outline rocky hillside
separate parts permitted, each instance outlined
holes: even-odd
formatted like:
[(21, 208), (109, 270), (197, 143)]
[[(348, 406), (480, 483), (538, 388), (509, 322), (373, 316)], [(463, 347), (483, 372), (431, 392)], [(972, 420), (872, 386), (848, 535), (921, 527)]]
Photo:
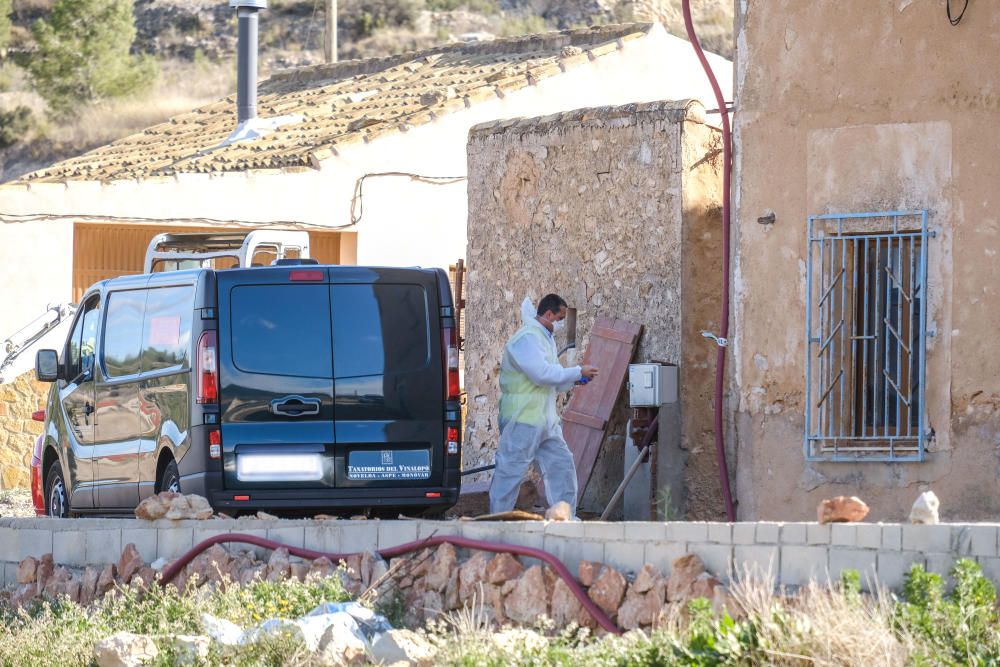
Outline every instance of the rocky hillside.
[[(133, 52), (152, 55), (159, 64), (159, 76), (152, 90), (139, 97), (118, 100), (84, 108), (71, 119), (57, 124), (50, 118), (44, 102), (35, 94), (22, 69), (14, 63), (31, 57), (34, 47), (30, 27), (51, 11), (53, 0), (13, 0), (13, 33), (8, 50), (0, 50), (0, 182), (12, 180), (28, 172), (97, 147), (203, 103), (235, 91), (236, 26), (233, 11), (221, 0), (136, 0), (134, 10), (137, 32)], [(338, 0), (339, 57), (343, 59), (379, 56), (427, 47), (452, 40), (474, 40), (622, 21), (659, 19), (674, 34), (684, 36), (679, 0)], [(320, 0), (271, 0), (260, 22), (261, 76), (266, 76), (270, 71), (322, 62), (324, 3)], [(732, 0), (694, 0), (693, 5), (703, 42), (710, 49), (731, 57)]]

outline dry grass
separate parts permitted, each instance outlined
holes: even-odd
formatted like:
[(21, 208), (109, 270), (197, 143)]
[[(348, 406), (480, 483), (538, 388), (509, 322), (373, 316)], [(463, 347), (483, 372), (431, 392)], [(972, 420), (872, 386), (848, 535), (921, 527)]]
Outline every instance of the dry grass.
[(70, 147), (94, 147), (113, 141), (225, 96), (235, 91), (235, 65), (231, 62), (194, 64), (181, 61), (166, 61), (160, 64), (160, 75), (152, 90), (145, 96), (125, 98), (83, 108), (70, 123), (47, 128), (46, 134), (53, 142)]
[(760, 645), (774, 665), (848, 665), (885, 666), (906, 664), (911, 649), (892, 627), (892, 595), (883, 588), (877, 588), (873, 594), (855, 596), (813, 582), (790, 596), (775, 595), (775, 579), (769, 574), (761, 575), (744, 571), (733, 580), (731, 594), (749, 616), (761, 620), (757, 626)]

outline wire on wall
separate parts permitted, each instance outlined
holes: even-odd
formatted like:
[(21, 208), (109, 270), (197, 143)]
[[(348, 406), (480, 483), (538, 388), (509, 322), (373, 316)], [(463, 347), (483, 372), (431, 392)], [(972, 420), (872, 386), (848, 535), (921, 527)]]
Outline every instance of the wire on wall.
[(380, 172), (366, 174), (357, 179), (351, 203), (350, 217), (351, 221), (349, 226), (356, 225), (361, 221), (363, 214), (363, 184), (366, 179), (376, 177), (407, 177), (412, 181), (436, 185), (448, 185), (467, 180), (467, 176), (429, 176), (406, 172)]
[(954, 1), (957, 7), (957, 0), (946, 0), (946, 12), (949, 21), (952, 26), (957, 26), (963, 19), (969, 4), (970, 0), (964, 0), (961, 11), (957, 15), (954, 13), (952, 6)]

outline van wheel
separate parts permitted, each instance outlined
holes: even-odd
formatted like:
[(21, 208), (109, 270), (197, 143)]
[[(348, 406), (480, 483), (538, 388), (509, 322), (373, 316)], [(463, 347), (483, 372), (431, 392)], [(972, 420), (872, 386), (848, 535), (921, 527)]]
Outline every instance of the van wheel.
[(176, 462), (171, 460), (164, 468), (159, 481), (158, 486), (159, 491), (168, 491), (176, 493), (181, 493), (180, 481), (178, 468)]
[(46, 480), (45, 491), (47, 516), (58, 518), (67, 518), (69, 515), (69, 506), (67, 497), (66, 488), (61, 467), (57, 461), (50, 466)]

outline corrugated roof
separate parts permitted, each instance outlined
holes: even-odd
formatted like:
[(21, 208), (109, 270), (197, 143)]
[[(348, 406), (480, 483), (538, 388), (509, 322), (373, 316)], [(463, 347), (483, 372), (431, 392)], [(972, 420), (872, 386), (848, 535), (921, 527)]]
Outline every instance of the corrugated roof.
[(264, 118), (297, 114), (303, 118), (260, 138), (219, 147), (236, 126), (235, 95), (194, 110), (90, 152), (25, 176), (21, 182), (80, 180), (108, 181), (167, 176), (179, 173), (218, 172), (317, 166), (319, 161), (337, 154), (338, 149), (424, 124), (436, 118), (509, 93), (620, 49), (626, 41), (646, 35), (651, 24), (628, 24), (542, 34), (469, 44), (453, 44), (409, 54), (301, 68), (278, 73), (259, 85), (258, 114)]

